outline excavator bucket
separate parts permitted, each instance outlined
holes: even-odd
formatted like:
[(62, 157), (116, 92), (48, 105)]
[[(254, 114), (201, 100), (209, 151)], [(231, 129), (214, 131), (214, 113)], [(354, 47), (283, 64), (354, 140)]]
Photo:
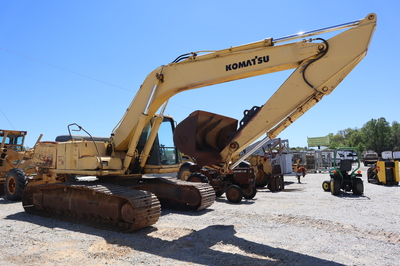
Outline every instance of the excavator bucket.
[(219, 163), (221, 160), (219, 153), (227, 146), (235, 133), (237, 129), (238, 121), (235, 119), (203, 111), (195, 111), (180, 123), (177, 126), (174, 132), (174, 142), (177, 149), (189, 156), (196, 158), (197, 162), (197, 165), (206, 165)]

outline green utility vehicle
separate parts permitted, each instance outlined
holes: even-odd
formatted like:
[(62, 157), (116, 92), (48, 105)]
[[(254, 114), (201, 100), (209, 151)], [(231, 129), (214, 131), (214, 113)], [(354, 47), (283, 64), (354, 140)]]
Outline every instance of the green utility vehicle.
[[(354, 195), (362, 195), (364, 190), (361, 171), (359, 170), (360, 166), (360, 153), (356, 148), (346, 147), (344, 148), (339, 148), (335, 150), (334, 155), (333, 167), (329, 171), (330, 177), (331, 179), (322, 183), (322, 188), (326, 191), (330, 191), (332, 195), (339, 195), (341, 190), (348, 191), (352, 191)], [(356, 166), (353, 170), (353, 164), (356, 164)]]

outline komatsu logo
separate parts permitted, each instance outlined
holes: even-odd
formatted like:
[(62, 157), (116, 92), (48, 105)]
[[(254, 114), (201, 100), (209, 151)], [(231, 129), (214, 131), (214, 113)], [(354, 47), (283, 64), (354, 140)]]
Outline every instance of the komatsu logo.
[(251, 59), (244, 61), (227, 65), (226, 66), (226, 71), (237, 70), (235, 69), (243, 68), (256, 65), (259, 64), (261, 64), (269, 62), (269, 55), (265, 56), (260, 57), (256, 56), (252, 59)]

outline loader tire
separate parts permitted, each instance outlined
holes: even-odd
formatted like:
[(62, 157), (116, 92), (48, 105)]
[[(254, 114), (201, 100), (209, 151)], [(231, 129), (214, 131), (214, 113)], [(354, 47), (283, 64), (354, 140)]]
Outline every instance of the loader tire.
[(191, 175), (190, 168), (190, 164), (189, 164), (186, 163), (182, 164), (179, 170), (177, 175), (178, 179), (182, 180), (183, 181), (187, 181), (188, 177)]
[(353, 182), (353, 194), (356, 195), (362, 195), (364, 190), (363, 183), (362, 179), (358, 178), (355, 178)]
[(22, 195), (23, 191), (27, 185), (28, 184), (28, 180), (23, 170), (18, 168), (13, 168), (7, 172), (4, 189), (5, 194), (7, 198), (8, 199), (14, 201), (19, 201), (22, 199)]
[(241, 188), (239, 186), (235, 185), (230, 185), (227, 190), (226, 192), (226, 196), (229, 202), (236, 203), (240, 203), (243, 197), (243, 193)]
[(268, 183), (268, 178), (266, 174), (261, 180), (257, 181), (256, 181), (255, 185), (257, 186), (255, 187), (265, 187)]
[(256, 181), (255, 183), (256, 187), (265, 187), (268, 183), (268, 175), (263, 171), (262, 166), (257, 168), (259, 169), (258, 170), (256, 176)]

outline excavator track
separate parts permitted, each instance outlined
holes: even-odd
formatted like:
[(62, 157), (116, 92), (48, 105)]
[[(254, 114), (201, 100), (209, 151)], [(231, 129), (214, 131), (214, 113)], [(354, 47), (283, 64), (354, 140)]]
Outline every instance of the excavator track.
[(179, 209), (195, 211), (199, 211), (209, 207), (215, 202), (215, 192), (212, 186), (207, 183), (197, 183), (165, 178), (143, 178), (142, 182), (132, 187), (132, 188), (150, 191), (157, 196), (163, 205), (174, 207), (178, 207)]
[(79, 223), (98, 228), (121, 232), (130, 232), (153, 225), (157, 222), (161, 214), (161, 208), (160, 203), (155, 195), (147, 191), (136, 190), (112, 184), (101, 184), (97, 183), (91, 184), (63, 183), (33, 186), (28, 186), (24, 189), (22, 202), (24, 209), (28, 213), (57, 219), (75, 223)]

